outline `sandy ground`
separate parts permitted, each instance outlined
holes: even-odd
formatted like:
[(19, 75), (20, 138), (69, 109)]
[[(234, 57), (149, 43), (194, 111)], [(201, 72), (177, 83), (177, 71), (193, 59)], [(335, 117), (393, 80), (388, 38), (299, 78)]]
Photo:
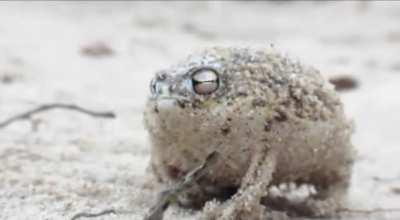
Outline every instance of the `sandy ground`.
[[(400, 148), (399, 144), (400, 104), (400, 3), (394, 2), (339, 2), (322, 3), (304, 2), (286, 3), (206, 2), (146, 3), (134, 2), (114, 3), (52, 2), (0, 2), (0, 120), (43, 103), (54, 102), (74, 103), (93, 109), (115, 111), (118, 116), (116, 120), (97, 119), (69, 111), (54, 111), (36, 115), (29, 121), (17, 122), (0, 131), (0, 219), (67, 219), (78, 211), (98, 211), (109, 207), (132, 211), (122, 215), (112, 215), (98, 219), (141, 219), (154, 198), (156, 190), (150, 185), (146, 185), (145, 171), (149, 156), (147, 136), (142, 124), (142, 108), (148, 92), (148, 82), (155, 70), (175, 62), (193, 50), (206, 46), (220, 45), (261, 46), (272, 43), (295, 58), (319, 68), (327, 76), (350, 74), (360, 82), (360, 88), (342, 94), (348, 114), (354, 118), (357, 127), (353, 142), (359, 151), (349, 198), (349, 206), (357, 209), (384, 208), (400, 208)], [(165, 219), (192, 219), (196, 212), (173, 207), (168, 212)], [(400, 214), (382, 213), (370, 216), (356, 216), (350, 219), (399, 219)], [(103, 55), (91, 55), (89, 50), (101, 41), (112, 51), (105, 50)]]

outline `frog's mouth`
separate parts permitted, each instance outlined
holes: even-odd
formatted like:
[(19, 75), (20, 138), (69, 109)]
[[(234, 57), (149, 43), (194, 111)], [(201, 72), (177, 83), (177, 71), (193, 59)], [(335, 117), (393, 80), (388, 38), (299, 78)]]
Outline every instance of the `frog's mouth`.
[(167, 108), (167, 109), (175, 107), (185, 108), (190, 102), (190, 100), (185, 97), (177, 96), (158, 96), (154, 97), (151, 97), (150, 100), (151, 101), (153, 102), (156, 108)]
[(163, 112), (171, 112), (169, 113), (176, 112), (182, 112), (179, 110), (183, 110), (191, 106), (191, 104), (190, 100), (184, 97), (174, 96), (158, 96), (154, 97), (150, 97), (148, 103), (151, 109), (152, 108), (156, 113)]
[(155, 99), (155, 106), (154, 106), (157, 110), (162, 109), (170, 109), (176, 107), (178, 104), (178, 100), (174, 98), (170, 97), (162, 97), (164, 98), (159, 98)]
[(190, 98), (189, 100), (187, 97), (176, 95), (169, 95), (171, 94), (165, 95), (156, 95), (152, 94), (152, 96), (150, 98), (151, 101), (158, 102), (167, 100), (179, 102), (190, 102)]

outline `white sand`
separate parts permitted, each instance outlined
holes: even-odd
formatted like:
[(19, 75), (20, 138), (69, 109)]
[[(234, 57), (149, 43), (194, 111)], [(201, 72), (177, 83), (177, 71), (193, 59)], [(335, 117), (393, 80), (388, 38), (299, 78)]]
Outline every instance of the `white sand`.
[[(333, 3), (261, 3), (196, 2), (160, 3), (126, 2), (122, 3), (38, 2), (0, 2), (0, 79), (6, 75), (16, 76), (14, 82), (0, 85), (0, 120), (43, 103), (56, 102), (76, 103), (91, 109), (114, 110), (118, 115), (117, 120), (95, 119), (74, 112), (54, 111), (35, 116), (33, 120), (39, 123), (37, 131), (33, 131), (30, 121), (17, 122), (0, 131), (0, 219), (67, 219), (79, 211), (98, 211), (111, 206), (117, 209), (132, 210), (131, 214), (107, 216), (99, 219), (141, 219), (154, 198), (155, 192), (151, 185), (143, 187), (145, 170), (149, 156), (147, 137), (141, 121), (141, 114), (148, 90), (148, 83), (154, 71), (176, 61), (195, 49), (216, 45), (265, 45), (271, 43), (306, 63), (313, 64), (328, 76), (348, 73), (359, 80), (362, 87), (342, 95), (349, 115), (354, 118), (357, 128), (354, 139), (359, 155), (354, 171), (353, 183), (349, 197), (351, 207), (362, 209), (377, 208), (400, 208), (400, 194), (395, 194), (392, 189), (400, 186), (400, 147), (397, 127), (400, 123), (400, 56), (400, 2), (359, 3), (351, 2)], [(113, 56), (89, 57), (81, 54), (81, 47), (102, 41), (114, 50)], [(194, 214), (173, 206), (164, 219), (192, 219)], [(370, 219), (399, 219), (400, 214), (388, 213), (371, 216)], [(366, 219), (365, 215), (351, 219)]]

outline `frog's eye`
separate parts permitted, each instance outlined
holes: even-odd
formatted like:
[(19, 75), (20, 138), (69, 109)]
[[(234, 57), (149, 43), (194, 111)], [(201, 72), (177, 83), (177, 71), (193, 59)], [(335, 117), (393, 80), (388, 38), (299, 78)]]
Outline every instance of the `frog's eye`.
[(206, 69), (202, 69), (198, 70), (192, 74), (192, 80), (193, 90), (198, 94), (204, 95), (206, 94), (210, 94), (217, 90), (219, 86), (219, 77), (216, 71), (208, 68)]

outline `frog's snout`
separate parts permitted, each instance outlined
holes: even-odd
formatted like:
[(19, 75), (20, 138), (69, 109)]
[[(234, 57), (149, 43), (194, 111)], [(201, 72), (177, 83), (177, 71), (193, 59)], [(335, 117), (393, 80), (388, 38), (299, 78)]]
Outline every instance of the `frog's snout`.
[(171, 83), (169, 79), (170, 78), (169, 75), (168, 75), (164, 73), (159, 73), (151, 80), (150, 84), (150, 88), (151, 94), (154, 98), (161, 97), (168, 97), (171, 95), (172, 87)]

